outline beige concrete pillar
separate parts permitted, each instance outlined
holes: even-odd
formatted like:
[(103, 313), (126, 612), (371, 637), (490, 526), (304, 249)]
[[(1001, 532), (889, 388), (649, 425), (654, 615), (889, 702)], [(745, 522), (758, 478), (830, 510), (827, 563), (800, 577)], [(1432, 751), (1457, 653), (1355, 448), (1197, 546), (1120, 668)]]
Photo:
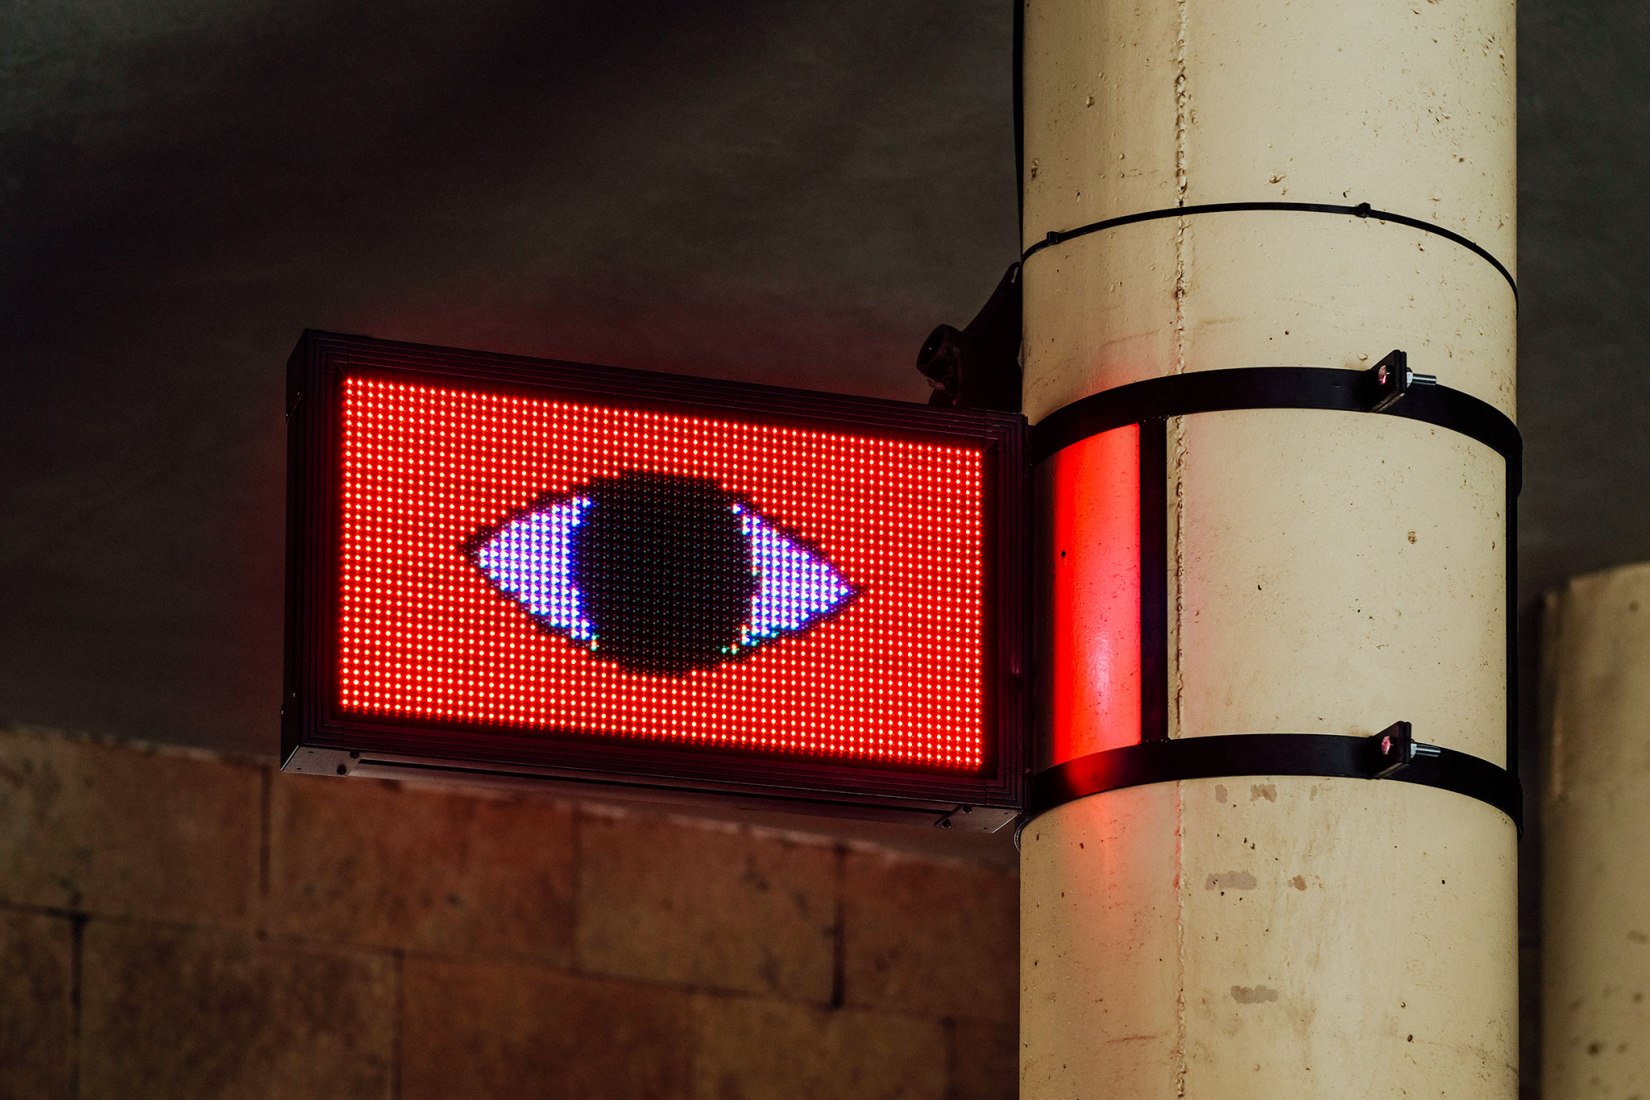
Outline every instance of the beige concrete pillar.
[(1547, 600), (1543, 662), (1551, 735), (1543, 799), (1543, 1095), (1554, 1100), (1650, 1096), (1650, 811), (1650, 594), (1650, 563), (1583, 577)]
[[(1517, 1087), (1515, 827), (1492, 806), (1438, 789), (1376, 781), (1263, 775), (1142, 785), (1070, 802), (1031, 821), (1022, 837), (1022, 1097), (1033, 1098), (1513, 1097)], [(1276, 732), (1364, 735), (1408, 719), (1417, 738), (1504, 764), (1507, 716), (1505, 467), (1500, 455), (1462, 436), (1417, 422), (1355, 413), (1256, 410), (1186, 416), (1169, 421), (1168, 500), (1169, 731), (1174, 738)], [(1028, 0), (1024, 46), (1025, 244), (1100, 219), (1202, 204), (1265, 201), (1372, 206), (1458, 233), (1514, 272), (1514, 10), (1510, 0), (1418, 0), (1414, 3)], [(1025, 262), (1025, 409), (1033, 424), (1081, 396), (1155, 376), (1267, 364), (1365, 368), (1393, 347), (1407, 350), (1413, 367), (1514, 415), (1515, 293), (1485, 255), (1440, 234), (1390, 221), (1321, 212), (1242, 211), (1143, 220), (1043, 248)], [(1106, 523), (1052, 519), (1070, 541), (1040, 565), (1056, 575), (1104, 551)], [(1087, 683), (1094, 713), (1105, 712), (1108, 685), (1099, 673)]]

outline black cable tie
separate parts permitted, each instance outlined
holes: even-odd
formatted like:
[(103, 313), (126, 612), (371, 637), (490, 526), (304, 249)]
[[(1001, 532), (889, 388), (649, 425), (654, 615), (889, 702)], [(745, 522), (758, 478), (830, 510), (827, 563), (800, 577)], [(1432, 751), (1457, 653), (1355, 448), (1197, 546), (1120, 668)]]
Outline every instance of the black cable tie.
[(1045, 248), (1082, 236), (1128, 225), (1160, 219), (1216, 213), (1247, 212), (1297, 212), (1324, 213), (1382, 221), (1405, 226), (1441, 237), (1467, 249), (1492, 265), (1502, 276), (1512, 290), (1516, 303), (1518, 295), (1516, 279), (1508, 268), (1486, 248), (1462, 234), (1437, 224), (1395, 212), (1375, 209), (1367, 202), (1352, 205), (1273, 201), (1250, 201), (1200, 204), (1129, 213), (1089, 223), (1066, 230), (1050, 231), (1024, 251), (1022, 261)]
[(1028, 821), (1069, 801), (1128, 787), (1189, 779), (1290, 776), (1379, 780), (1433, 787), (1484, 802), (1507, 815), (1522, 832), (1522, 789), (1516, 777), (1505, 768), (1470, 754), (1415, 741), (1410, 723), (1398, 722), (1372, 737), (1292, 733), (1220, 735), (1150, 741), (1081, 756), (1050, 768), (1032, 778), (1024, 820)]

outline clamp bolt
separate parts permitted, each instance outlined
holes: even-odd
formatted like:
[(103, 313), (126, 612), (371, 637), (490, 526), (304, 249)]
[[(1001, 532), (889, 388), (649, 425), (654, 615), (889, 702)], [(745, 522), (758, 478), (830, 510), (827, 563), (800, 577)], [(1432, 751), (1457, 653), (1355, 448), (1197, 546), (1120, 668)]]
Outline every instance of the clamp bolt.
[(1383, 412), (1401, 400), (1413, 386), (1435, 386), (1438, 380), (1435, 375), (1416, 373), (1407, 366), (1407, 354), (1401, 350), (1393, 350), (1366, 373), (1368, 397), (1371, 412)]
[(1439, 746), (1418, 742), (1413, 739), (1411, 723), (1398, 722), (1368, 739), (1369, 749), (1369, 770), (1372, 778), (1383, 778), (1390, 777), (1408, 766), (1419, 758), (1438, 758), (1442, 751)]

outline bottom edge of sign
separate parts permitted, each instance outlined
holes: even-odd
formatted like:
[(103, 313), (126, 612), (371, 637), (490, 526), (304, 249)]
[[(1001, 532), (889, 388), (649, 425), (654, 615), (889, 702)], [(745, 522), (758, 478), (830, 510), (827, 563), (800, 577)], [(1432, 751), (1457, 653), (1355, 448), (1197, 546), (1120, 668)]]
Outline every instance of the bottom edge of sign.
[(933, 800), (867, 801), (826, 791), (767, 793), (715, 785), (686, 786), (599, 775), (550, 772), (526, 767), (459, 764), (438, 758), (353, 752), (347, 750), (306, 746), (295, 749), (282, 764), (282, 771), (300, 774), (348, 776), (431, 783), (482, 789), (505, 789), (553, 798), (588, 799), (668, 809), (731, 809), (893, 822), (974, 832), (997, 833), (1012, 824), (1019, 814), (1015, 808)]

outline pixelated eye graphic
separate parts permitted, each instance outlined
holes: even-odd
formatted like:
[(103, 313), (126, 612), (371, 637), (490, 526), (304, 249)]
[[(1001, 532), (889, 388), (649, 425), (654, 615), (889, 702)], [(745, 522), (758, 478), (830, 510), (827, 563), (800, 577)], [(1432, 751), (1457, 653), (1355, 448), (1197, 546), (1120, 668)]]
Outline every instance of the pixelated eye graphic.
[(498, 591), (524, 608), (540, 625), (584, 645), (596, 657), (638, 672), (678, 676), (734, 659), (783, 636), (807, 631), (847, 604), (857, 591), (829, 561), (709, 479), (633, 471), (591, 483), (567, 495), (539, 500), (531, 508), (479, 533), (467, 546), (468, 557)]

